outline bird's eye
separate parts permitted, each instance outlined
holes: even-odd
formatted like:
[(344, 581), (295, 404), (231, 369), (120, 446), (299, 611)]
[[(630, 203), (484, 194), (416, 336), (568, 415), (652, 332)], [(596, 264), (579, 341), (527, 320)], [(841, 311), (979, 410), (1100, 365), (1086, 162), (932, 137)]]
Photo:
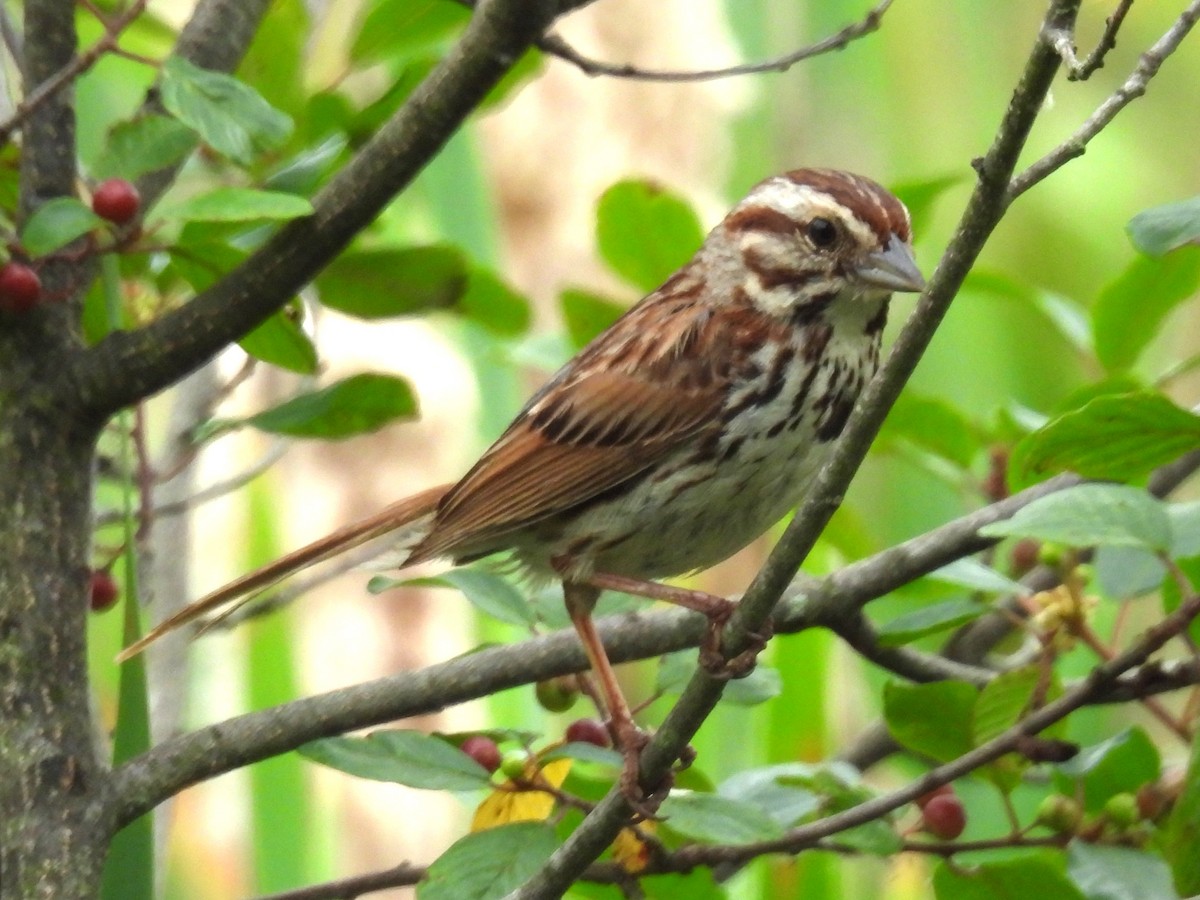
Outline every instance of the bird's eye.
[(838, 230), (835, 224), (827, 218), (819, 217), (809, 222), (807, 229), (808, 236), (814, 245), (819, 248), (827, 248), (833, 245), (838, 237)]

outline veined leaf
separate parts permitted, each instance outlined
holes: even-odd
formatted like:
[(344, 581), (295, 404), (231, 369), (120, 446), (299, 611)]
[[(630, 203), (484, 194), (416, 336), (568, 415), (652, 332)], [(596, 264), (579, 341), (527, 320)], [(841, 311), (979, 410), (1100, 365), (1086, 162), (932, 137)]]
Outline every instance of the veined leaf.
[(318, 391), (298, 396), (278, 406), (248, 418), (244, 422), (261, 430), (298, 437), (312, 437), (326, 439), (339, 439), (375, 430), (399, 418), (410, 418), (416, 415), (416, 400), (407, 382), (395, 376), (373, 373), (363, 373), (345, 379)]
[(1139, 546), (1154, 550), (1168, 550), (1172, 542), (1171, 523), (1163, 503), (1144, 491), (1123, 485), (1084, 484), (1064, 489), (1031, 502), (1009, 519), (983, 526), (979, 534), (995, 537), (1026, 537), (1078, 547), (1088, 547), (1098, 545)]
[(162, 67), (161, 96), (165, 108), (180, 121), (196, 131), (204, 142), (240, 164), (249, 164), (260, 153), (280, 147), (292, 133), (292, 119), (273, 107), (254, 89), (230, 75), (198, 67), (178, 55), (172, 55)]
[(1128, 481), (1141, 478), (1159, 466), (1200, 446), (1200, 417), (1178, 407), (1163, 395), (1145, 391), (1096, 397), (1080, 408), (1057, 417), (1018, 443), (1012, 455), (1009, 469), (1013, 487), (1018, 489), (1062, 471), (1072, 471), (1084, 477), (1101, 480)]

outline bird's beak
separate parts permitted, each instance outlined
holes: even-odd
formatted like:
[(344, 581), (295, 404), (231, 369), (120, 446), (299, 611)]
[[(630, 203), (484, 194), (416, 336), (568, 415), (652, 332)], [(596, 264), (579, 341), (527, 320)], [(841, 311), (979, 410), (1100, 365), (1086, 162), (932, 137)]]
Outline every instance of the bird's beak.
[(854, 269), (854, 277), (859, 281), (869, 286), (891, 291), (920, 292), (925, 288), (925, 280), (918, 268), (911, 249), (908, 244), (894, 234), (885, 248), (870, 254)]

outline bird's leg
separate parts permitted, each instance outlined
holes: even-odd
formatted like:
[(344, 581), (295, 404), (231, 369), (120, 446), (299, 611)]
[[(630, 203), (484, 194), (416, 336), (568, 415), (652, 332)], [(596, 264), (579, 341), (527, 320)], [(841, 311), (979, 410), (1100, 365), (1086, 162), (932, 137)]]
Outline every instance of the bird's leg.
[(721, 650), (721, 637), (723, 629), (736, 609), (736, 604), (726, 598), (704, 592), (606, 573), (593, 573), (587, 581), (595, 587), (666, 602), (701, 613), (707, 618), (708, 626), (705, 638), (700, 647), (700, 663), (712, 676), (720, 678), (738, 678), (747, 676), (754, 668), (758, 654), (765, 646), (770, 634), (750, 634), (751, 646), (727, 661)]
[(658, 801), (657, 797), (647, 797), (640, 784), (640, 754), (649, 739), (649, 735), (637, 726), (595, 626), (592, 614), (600, 589), (589, 584), (563, 580), (565, 605), (600, 687), (608, 718), (608, 726), (624, 760), (620, 784), (621, 791), (637, 813), (647, 818), (653, 817)]

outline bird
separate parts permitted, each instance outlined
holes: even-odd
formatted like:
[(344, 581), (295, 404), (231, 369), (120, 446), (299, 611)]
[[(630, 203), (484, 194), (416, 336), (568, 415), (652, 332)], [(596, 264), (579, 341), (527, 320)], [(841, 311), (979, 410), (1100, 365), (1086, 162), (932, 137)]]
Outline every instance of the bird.
[(657, 581), (702, 570), (733, 555), (797, 507), (828, 457), (861, 391), (878, 368), (890, 297), (895, 292), (920, 292), (926, 285), (913, 254), (911, 218), (901, 201), (873, 179), (836, 169), (800, 168), (767, 178), (753, 187), (710, 232), (691, 260), (599, 334), (534, 394), (503, 433), (458, 482), (432, 487), (336, 531), (182, 608), (121, 653), (126, 660), (163, 634), (352, 547), (388, 535), (406, 552), (402, 567), (446, 557), (458, 564), (505, 552), (529, 578), (560, 580), (567, 609), (598, 681), (614, 743), (625, 756), (621, 784), (632, 802), (640, 796), (637, 760), (647, 736), (635, 723), (592, 620), (592, 611), (602, 589), (613, 588), (697, 609), (717, 624), (729, 616), (731, 601)]

